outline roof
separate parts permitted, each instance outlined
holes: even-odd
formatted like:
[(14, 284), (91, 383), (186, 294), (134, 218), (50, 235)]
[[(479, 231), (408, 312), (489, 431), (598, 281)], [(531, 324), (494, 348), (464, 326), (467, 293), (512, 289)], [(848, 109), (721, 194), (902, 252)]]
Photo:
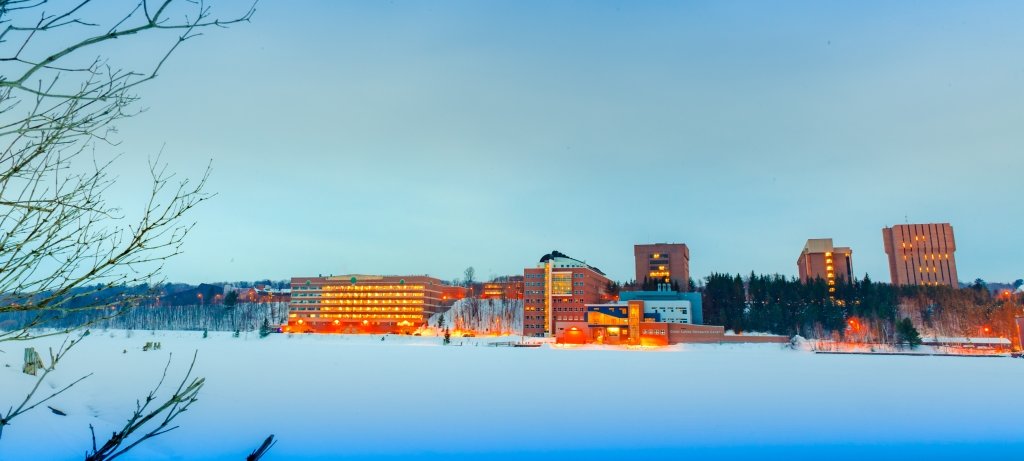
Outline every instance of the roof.
[(542, 264), (549, 262), (553, 264), (562, 264), (571, 267), (579, 267), (588, 268), (602, 275), (607, 275), (599, 269), (579, 260), (568, 256), (554, 249), (551, 253), (545, 255), (540, 259), (539, 263)]
[(927, 337), (922, 337), (922, 342), (925, 343), (948, 344), (959, 344), (966, 343), (992, 345), (1010, 345), (1011, 341), (1006, 338), (981, 338), (959, 337), (942, 337), (931, 336)]

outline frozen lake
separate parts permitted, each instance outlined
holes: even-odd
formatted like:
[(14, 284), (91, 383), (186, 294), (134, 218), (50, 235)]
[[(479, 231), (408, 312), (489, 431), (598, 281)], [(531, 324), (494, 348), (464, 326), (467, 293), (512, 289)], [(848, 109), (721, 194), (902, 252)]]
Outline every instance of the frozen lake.
[[(769, 345), (678, 346), (657, 351), (639, 350), (486, 347), (487, 338), (466, 339), (462, 347), (440, 346), (440, 338), (276, 335), (260, 340), (254, 333), (233, 339), (230, 333), (155, 332), (96, 331), (72, 351), (44, 385), (44, 391), (57, 388), (91, 371), (95, 374), (51, 403), (69, 416), (56, 416), (44, 407), (15, 420), (0, 440), (0, 459), (80, 459), (90, 443), (88, 425), (96, 425), (98, 437), (107, 436), (130, 415), (132, 406), (156, 383), (169, 353), (175, 354), (166, 388), (177, 383), (198, 349), (197, 375), (208, 378), (198, 403), (176, 421), (182, 428), (140, 445), (127, 459), (242, 459), (271, 432), (281, 440), (265, 459), (636, 459), (791, 459), (796, 456), (827, 456), (831, 459), (960, 459), (1020, 452), (1024, 447), (1020, 419), (1024, 406), (1017, 394), (1024, 379), (1024, 359), (821, 355)], [(23, 343), (3, 343), (0, 350), (0, 396), (3, 409), (19, 400), (34, 379), (20, 372)], [(33, 341), (43, 356), (60, 337)], [(161, 341), (161, 351), (141, 351), (146, 341)]]

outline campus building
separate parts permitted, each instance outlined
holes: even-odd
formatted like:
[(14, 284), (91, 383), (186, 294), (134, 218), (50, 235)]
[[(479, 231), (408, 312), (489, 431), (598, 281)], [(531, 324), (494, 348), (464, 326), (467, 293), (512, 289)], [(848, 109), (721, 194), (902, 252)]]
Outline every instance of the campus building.
[(1017, 342), (1015, 345), (1018, 350), (1024, 348), (1024, 316), (1015, 316), (1015, 322), (1017, 329)]
[(604, 302), (611, 299), (606, 293), (609, 281), (605, 274), (595, 267), (556, 251), (542, 257), (536, 267), (524, 269), (523, 290), (524, 307), (523, 334), (527, 336), (544, 337), (553, 335), (556, 321), (584, 321), (586, 316), (586, 305)]
[(523, 276), (512, 276), (499, 280), (495, 280), (483, 283), (481, 292), (480, 299), (523, 299)]
[(659, 291), (623, 292), (621, 301), (611, 303), (586, 305), (586, 317), (582, 320), (556, 321), (556, 342), (563, 344), (589, 344), (659, 346), (681, 343), (722, 342), (767, 342), (780, 343), (788, 341), (788, 337), (769, 335), (748, 336), (738, 335), (726, 335), (723, 326), (702, 325), (702, 312), (701, 295), (697, 293), (682, 293), (668, 290), (664, 284)]
[(882, 229), (885, 252), (888, 257), (892, 285), (943, 285), (959, 288), (955, 258), (956, 245), (952, 226), (946, 222), (934, 224), (904, 224)]
[(642, 287), (645, 281), (651, 284), (666, 283), (672, 285), (674, 289), (685, 292), (689, 290), (689, 265), (690, 255), (687, 245), (675, 243), (658, 243), (654, 244), (636, 244), (634, 248), (636, 277), (635, 281), (637, 285)]
[(826, 281), (830, 292), (834, 292), (837, 281), (848, 283), (853, 281), (852, 260), (852, 250), (847, 247), (834, 247), (832, 238), (824, 239), (808, 239), (797, 261), (799, 276), (802, 283), (819, 279)]
[(346, 275), (325, 277), (292, 277), (288, 322), (282, 330), (288, 332), (349, 333), (409, 333), (422, 326), (431, 315), (443, 309), (445, 287), (439, 279), (426, 276), (401, 276)]

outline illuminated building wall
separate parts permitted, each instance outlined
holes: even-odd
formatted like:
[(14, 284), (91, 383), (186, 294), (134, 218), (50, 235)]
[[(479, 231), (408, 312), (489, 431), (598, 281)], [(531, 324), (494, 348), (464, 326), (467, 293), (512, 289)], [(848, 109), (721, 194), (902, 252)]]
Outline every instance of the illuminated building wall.
[(449, 305), (459, 300), (466, 298), (469, 291), (467, 287), (457, 286), (450, 286), (446, 285), (441, 287), (441, 296), (443, 303)]
[(504, 280), (487, 282), (483, 284), (482, 291), (480, 297), (482, 299), (523, 299), (523, 278), (520, 276), (514, 276)]
[(945, 285), (955, 288), (959, 287), (955, 259), (956, 248), (952, 226), (946, 222), (937, 224), (904, 224), (882, 229), (884, 245), (888, 258), (892, 285)]
[(685, 244), (670, 243), (659, 243), (655, 244), (642, 244), (634, 245), (636, 280), (637, 285), (643, 284), (645, 278), (653, 281), (657, 280), (663, 283), (677, 283), (679, 291), (689, 291), (689, 268), (690, 256), (688, 248)]
[(834, 247), (832, 239), (808, 239), (797, 261), (798, 270), (801, 282), (805, 283), (818, 278), (827, 282), (830, 292), (834, 292), (836, 283), (849, 283), (853, 282), (852, 257), (852, 249), (845, 247)]
[(334, 277), (294, 277), (291, 282), (292, 289), (288, 323), (284, 330), (294, 332), (349, 333), (398, 333), (411, 332), (425, 323), (429, 316), (442, 309), (444, 285), (439, 279), (423, 276), (392, 276), (346, 275)]
[(1018, 350), (1024, 348), (1024, 317), (1019, 316), (1015, 318), (1017, 330), (1016, 344), (1013, 346)]
[(746, 336), (742, 335), (726, 335), (723, 326), (699, 325), (683, 322), (672, 322), (663, 316), (659, 306), (664, 307), (671, 301), (647, 301), (634, 299), (626, 302), (590, 305), (586, 306), (586, 318), (582, 321), (557, 321), (556, 326), (556, 342), (562, 344), (589, 344), (648, 346), (661, 346), (680, 343), (785, 343), (789, 341), (787, 336), (767, 335)]
[(599, 303), (609, 300), (606, 291), (609, 280), (600, 270), (556, 251), (542, 257), (536, 268), (525, 268), (523, 281), (524, 319), (523, 334), (527, 336), (550, 336), (554, 331), (554, 322), (559, 321), (578, 321), (585, 322), (587, 304)]

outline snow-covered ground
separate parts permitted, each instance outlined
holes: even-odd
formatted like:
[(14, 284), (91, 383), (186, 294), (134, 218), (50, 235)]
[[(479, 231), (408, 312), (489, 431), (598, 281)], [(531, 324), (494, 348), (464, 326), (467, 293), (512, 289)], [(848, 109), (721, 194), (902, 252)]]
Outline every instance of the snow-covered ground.
[[(275, 335), (260, 340), (254, 333), (235, 338), (229, 333), (155, 332), (96, 331), (68, 355), (43, 388), (48, 391), (92, 371), (94, 375), (51, 403), (69, 416), (58, 416), (43, 407), (14, 421), (0, 440), (0, 460), (43, 459), (80, 459), (90, 442), (88, 424), (96, 425), (98, 438), (109, 435), (130, 413), (136, 399), (145, 395), (158, 378), (169, 353), (175, 354), (168, 385), (183, 374), (194, 351), (199, 350), (197, 374), (208, 379), (197, 404), (177, 421), (183, 427), (139, 446), (128, 459), (145, 460), (192, 459), (241, 460), (271, 432), (281, 440), (265, 459), (510, 459), (792, 459), (810, 455), (824, 459), (972, 459), (1024, 450), (1024, 403), (1019, 395), (1024, 376), (1024, 359), (821, 355), (771, 345), (694, 345), (646, 351), (593, 346), (569, 349), (489, 347), (485, 344), (510, 338), (454, 338), (455, 346), (442, 346), (438, 337)], [(0, 374), (0, 404), (5, 408), (23, 396), (34, 378), (20, 373), (23, 343), (0, 344)], [(43, 356), (60, 338), (33, 341)], [(141, 351), (146, 341), (161, 341), (161, 351)]]

